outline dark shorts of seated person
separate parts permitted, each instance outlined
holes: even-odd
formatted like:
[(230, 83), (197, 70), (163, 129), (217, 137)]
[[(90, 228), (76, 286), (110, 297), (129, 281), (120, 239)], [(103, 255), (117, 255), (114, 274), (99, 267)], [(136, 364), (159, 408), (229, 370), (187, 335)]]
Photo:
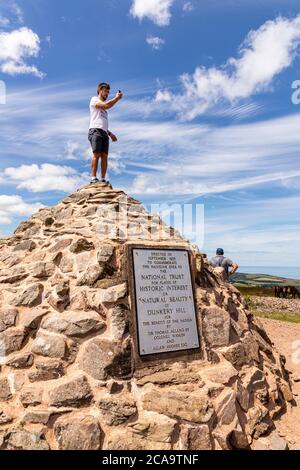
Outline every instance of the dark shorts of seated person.
[(93, 128), (89, 130), (88, 137), (89, 142), (90, 142), (93, 153), (104, 153), (108, 154), (109, 150), (109, 139), (108, 135), (104, 130), (96, 128)]

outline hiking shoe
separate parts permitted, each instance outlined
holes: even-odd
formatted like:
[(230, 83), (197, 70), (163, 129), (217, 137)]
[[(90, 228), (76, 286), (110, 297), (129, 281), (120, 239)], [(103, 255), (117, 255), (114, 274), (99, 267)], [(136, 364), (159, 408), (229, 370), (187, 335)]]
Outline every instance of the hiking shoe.
[(103, 183), (109, 184), (109, 181), (104, 178), (101, 178), (100, 182)]
[(99, 182), (99, 179), (97, 177), (93, 177), (90, 182), (90, 184), (97, 183)]

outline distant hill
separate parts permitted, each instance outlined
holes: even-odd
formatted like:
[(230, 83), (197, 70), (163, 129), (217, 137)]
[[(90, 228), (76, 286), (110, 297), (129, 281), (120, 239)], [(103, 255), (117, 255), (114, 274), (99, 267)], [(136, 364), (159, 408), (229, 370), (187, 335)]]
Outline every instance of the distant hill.
[(268, 288), (272, 288), (277, 285), (280, 286), (294, 286), (300, 288), (300, 279), (290, 279), (278, 276), (274, 276), (266, 274), (254, 274), (236, 273), (230, 278), (233, 283), (236, 287), (253, 287)]

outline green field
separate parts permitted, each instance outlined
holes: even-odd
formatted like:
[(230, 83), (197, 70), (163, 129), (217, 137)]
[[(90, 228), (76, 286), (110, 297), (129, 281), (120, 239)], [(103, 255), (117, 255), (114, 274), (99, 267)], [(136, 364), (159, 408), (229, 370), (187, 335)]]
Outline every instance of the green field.
[[(252, 296), (265, 297), (274, 297), (274, 286), (294, 286), (300, 290), (300, 280), (288, 279), (276, 276), (260, 274), (250, 274), (238, 273), (231, 277), (231, 281), (234, 285), (241, 293), (255, 316), (294, 323), (300, 323), (300, 315), (297, 311), (297, 306), (295, 312), (278, 310), (279, 311), (271, 311), (268, 309), (264, 310), (262, 306), (255, 306), (251, 298)], [(298, 299), (296, 302), (300, 302)]]
[(274, 296), (274, 286), (294, 286), (300, 289), (300, 280), (293, 279), (289, 279), (281, 277), (263, 274), (251, 274), (237, 273), (230, 278), (235, 287), (237, 287), (244, 296), (250, 295), (261, 296), (265, 296), (267, 297)]

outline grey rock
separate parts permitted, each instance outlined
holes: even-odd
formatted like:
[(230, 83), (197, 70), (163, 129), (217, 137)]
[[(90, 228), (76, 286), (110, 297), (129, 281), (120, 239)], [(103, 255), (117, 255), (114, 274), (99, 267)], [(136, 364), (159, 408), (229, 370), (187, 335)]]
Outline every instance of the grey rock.
[(31, 411), (27, 411), (24, 415), (22, 419), (22, 422), (36, 424), (42, 424), (46, 425), (48, 422), (50, 418), (52, 413), (48, 411), (36, 410), (32, 411), (31, 409)]
[(27, 240), (23, 242), (14, 247), (13, 251), (33, 251), (36, 247), (37, 246), (36, 243), (31, 240)]
[(121, 304), (114, 307), (108, 310), (108, 317), (110, 324), (111, 332), (111, 336), (117, 341), (121, 340), (126, 332), (128, 331), (129, 321), (129, 312), (126, 306)]
[(76, 241), (70, 246), (70, 251), (75, 254), (80, 253), (84, 251), (90, 251), (94, 249), (95, 248), (93, 243), (91, 242), (90, 242), (84, 238), (81, 238)]
[(102, 434), (101, 429), (97, 420), (95, 417), (89, 415), (77, 414), (70, 414), (60, 418), (56, 422), (54, 428), (54, 433), (60, 450), (101, 450), (101, 440)]
[(80, 407), (90, 403), (93, 397), (93, 395), (87, 379), (84, 375), (83, 375), (70, 379), (61, 379), (61, 382), (55, 386), (49, 393), (49, 402), (51, 406), (60, 407), (66, 407), (70, 406), (75, 407)]
[(30, 382), (48, 381), (60, 378), (64, 375), (64, 370), (62, 361), (57, 359), (40, 357), (35, 360), (36, 369), (28, 374), (28, 378)]
[(43, 392), (42, 388), (31, 386), (26, 386), (25, 388), (24, 386), (20, 395), (20, 400), (23, 406), (25, 407), (32, 406), (36, 406), (42, 403)]
[(25, 369), (31, 367), (34, 359), (32, 354), (28, 353), (22, 353), (16, 355), (12, 358), (6, 363), (7, 365), (16, 369)]
[(100, 266), (98, 265), (100, 264), (96, 264), (89, 266), (86, 270), (81, 276), (78, 280), (77, 283), (78, 286), (88, 286), (92, 287), (99, 279), (101, 279), (104, 273), (104, 268)]
[(132, 399), (128, 399), (120, 397), (113, 399), (111, 397), (107, 399), (103, 399), (99, 401), (98, 405), (103, 415), (103, 418), (106, 424), (110, 426), (117, 426), (126, 422), (132, 416), (137, 412), (136, 404)]
[(8, 424), (12, 422), (13, 421), (13, 417), (9, 415), (4, 411), (0, 411), (0, 425)]
[(39, 355), (50, 357), (58, 358), (62, 358), (65, 356), (66, 348), (65, 340), (60, 336), (52, 333), (52, 334), (43, 331), (39, 331), (32, 345), (32, 352)]
[(124, 345), (116, 343), (104, 338), (94, 338), (84, 344), (80, 356), (79, 363), (82, 370), (90, 375), (95, 379), (100, 380), (104, 380), (110, 377), (128, 377), (131, 373), (131, 346), (129, 342)]
[(229, 314), (225, 310), (218, 307), (206, 307), (202, 312), (203, 324), (203, 335), (206, 342), (211, 348), (222, 347), (229, 345), (230, 337), (230, 318)]
[(115, 248), (111, 245), (104, 245), (101, 249), (97, 254), (97, 260), (99, 264), (105, 264), (110, 261), (114, 253)]
[(33, 284), (27, 287), (12, 300), (12, 305), (19, 306), (25, 306), (32, 307), (40, 304), (42, 300), (43, 286), (42, 284)]
[(0, 401), (5, 401), (9, 400), (12, 396), (12, 394), (8, 380), (6, 377), (0, 377)]
[(25, 333), (23, 329), (21, 329), (13, 327), (1, 333), (0, 334), (0, 356), (4, 356), (20, 350), (22, 347), (25, 337)]
[(14, 326), (15, 324), (18, 313), (18, 310), (14, 308), (2, 308), (0, 312), (0, 332), (2, 332), (8, 328)]
[(42, 437), (39, 433), (30, 432), (22, 429), (16, 429), (11, 432), (8, 440), (8, 444), (7, 448), (10, 450), (49, 450), (50, 448), (47, 442)]
[(105, 324), (101, 319), (99, 315), (95, 312), (67, 312), (63, 314), (53, 314), (44, 319), (42, 323), (42, 328), (49, 331), (58, 333), (62, 333), (68, 336), (83, 336), (87, 334), (102, 330), (105, 326)]

